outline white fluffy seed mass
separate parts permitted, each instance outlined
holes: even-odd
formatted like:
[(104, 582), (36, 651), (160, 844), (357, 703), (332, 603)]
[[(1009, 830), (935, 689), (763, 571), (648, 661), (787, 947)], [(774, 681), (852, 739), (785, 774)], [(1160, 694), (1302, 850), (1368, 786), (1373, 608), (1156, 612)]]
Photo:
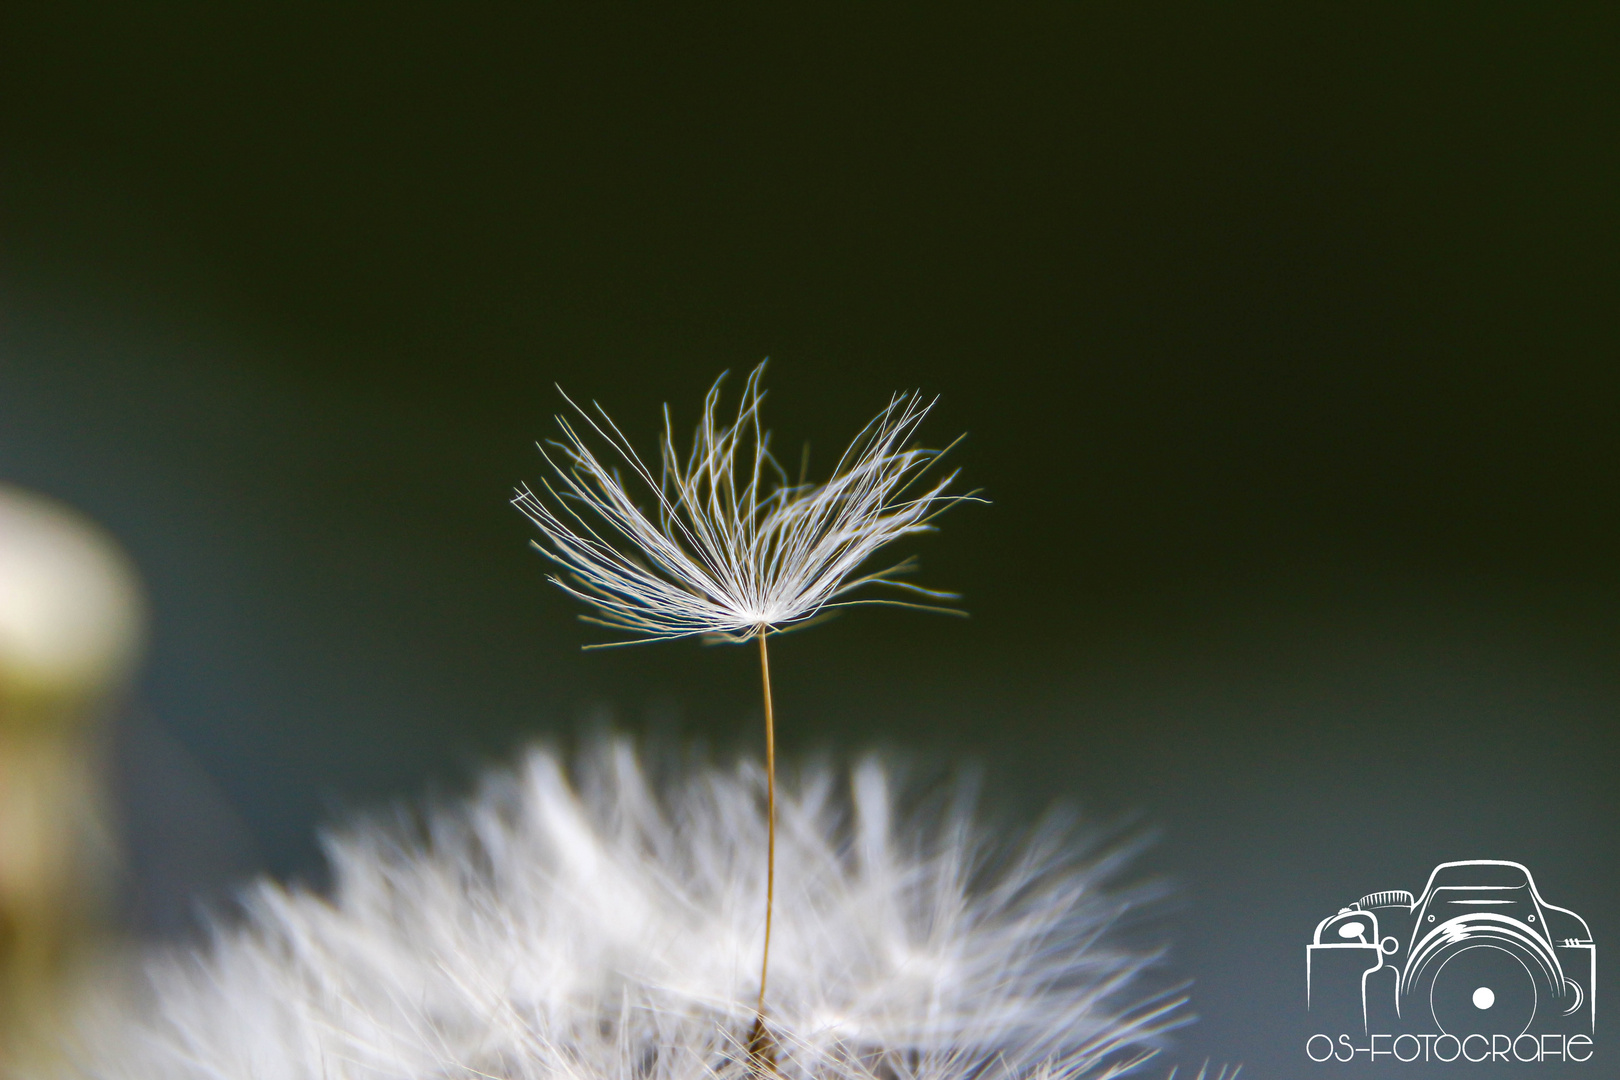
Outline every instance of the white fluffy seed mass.
[[(655, 784), (627, 742), (605, 742), (569, 772), (557, 754), (537, 749), (459, 808), (367, 825), (329, 841), (333, 883), (328, 897), (261, 883), (246, 896), (246, 917), (203, 948), (149, 961), (132, 1004), (90, 1025), (75, 1042), (69, 1071), (81, 1077), (181, 1080), (470, 1079), (693, 1080), (758, 1075), (743, 1047), (754, 1019), (764, 902), (763, 774), (755, 765), (682, 767)], [(1182, 1016), (1181, 999), (1149, 991), (1145, 979), (1157, 956), (1119, 943), (1121, 925), (1149, 895), (1112, 884), (1129, 855), (1053, 816), (1021, 835), (986, 828), (975, 815), (969, 784), (905, 790), (875, 758), (844, 774), (812, 767), (789, 779), (782, 794), (768, 1024), (778, 1044), (778, 1073), (789, 1080), (950, 1080), (985, 1077), (1105, 1077), (1141, 1063)]]

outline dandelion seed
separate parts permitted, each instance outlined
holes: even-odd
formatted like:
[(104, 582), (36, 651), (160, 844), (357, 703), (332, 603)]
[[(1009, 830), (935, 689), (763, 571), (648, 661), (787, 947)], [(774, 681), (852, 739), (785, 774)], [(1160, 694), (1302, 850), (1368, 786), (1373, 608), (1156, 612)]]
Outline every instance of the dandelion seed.
[[(681, 458), (667, 408), (657, 476), (599, 405), (593, 413), (573, 404), (577, 418), (557, 417), (565, 439), (541, 448), (557, 479), (544, 485), (550, 503), (525, 485), (513, 501), (540, 529), (547, 543), (535, 545), (568, 572), (550, 580), (597, 610), (591, 620), (648, 640), (698, 636), (738, 643), (781, 630), (831, 609), (860, 603), (906, 604), (940, 611), (955, 596), (896, 579), (915, 566), (911, 559), (873, 573), (853, 576), (877, 550), (906, 535), (929, 531), (939, 512), (976, 494), (947, 494), (956, 472), (921, 485), (923, 472), (945, 451), (907, 446), (931, 407), (917, 394), (899, 395), (858, 434), (825, 484), (790, 483), (769, 450), (769, 437), (760, 424), (762, 363), (748, 376), (734, 423), (719, 420), (721, 379), (710, 389), (690, 453)], [(847, 598), (862, 586), (890, 586), (923, 598), (923, 603), (880, 597)], [(614, 463), (604, 463), (583, 435), (580, 423), (612, 448)], [(631, 494), (638, 485), (652, 501), (651, 513)]]
[[(591, 413), (569, 401), (582, 424), (611, 447), (616, 464), (610, 467), (592, 449), (575, 420), (558, 416), (565, 440), (541, 448), (557, 479), (545, 484), (550, 504), (525, 485), (513, 501), (539, 527), (547, 543), (535, 545), (568, 572), (550, 580), (597, 611), (588, 620), (636, 635), (631, 641), (699, 636), (728, 643), (758, 639), (765, 717), (768, 841), (766, 914), (756, 1024), (749, 1044), (763, 1070), (773, 1070), (774, 1048), (764, 1019), (775, 873), (775, 747), (767, 636), (841, 607), (872, 602), (946, 612), (955, 595), (896, 580), (915, 566), (912, 560), (856, 576), (875, 551), (904, 536), (931, 530), (937, 514), (974, 494), (948, 494), (957, 473), (924, 482), (925, 471), (945, 452), (908, 445), (931, 407), (919, 394), (899, 394), (855, 437), (825, 484), (790, 483), (771, 453), (761, 419), (763, 362), (747, 378), (734, 423), (719, 420), (721, 379), (710, 388), (691, 450), (681, 459), (666, 405), (657, 478), (601, 406)], [(848, 596), (869, 585), (895, 587), (921, 599)], [(637, 484), (653, 502), (651, 514), (630, 494)], [(632, 477), (627, 488), (620, 466)]]

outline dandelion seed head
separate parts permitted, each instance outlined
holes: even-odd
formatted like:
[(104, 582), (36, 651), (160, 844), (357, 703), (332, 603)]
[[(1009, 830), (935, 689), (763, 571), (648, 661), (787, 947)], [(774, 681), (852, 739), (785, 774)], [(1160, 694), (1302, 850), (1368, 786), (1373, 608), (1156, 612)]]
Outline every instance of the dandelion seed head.
[[(326, 897), (265, 882), (245, 895), (245, 920), (216, 928), (211, 945), (152, 958), (122, 1005), (84, 1025), (63, 1075), (98, 1080), (748, 1080), (744, 1042), (756, 1012), (766, 829), (756, 812), (765, 779), (757, 764), (686, 766), (655, 784), (627, 742), (606, 742), (568, 768), (555, 753), (534, 750), (513, 772), (492, 775), (468, 803), (426, 815), (375, 820), (328, 841), (333, 885)], [(1146, 1059), (1185, 1016), (1180, 995), (1155, 991), (1157, 952), (1125, 943), (1120, 924), (1154, 894), (1117, 880), (1123, 857), (1107, 838), (1055, 816), (1024, 832), (984, 826), (969, 785), (906, 786), (883, 761), (867, 759), (847, 775), (811, 767), (786, 778), (780, 792), (777, 932), (773, 942), (771, 1022), (782, 1080), (1094, 1080)]]
[[(512, 500), (542, 531), (536, 546), (563, 569), (550, 580), (594, 609), (590, 620), (645, 640), (700, 636), (721, 641), (743, 641), (805, 622), (824, 612), (853, 604), (880, 603), (944, 610), (955, 595), (897, 580), (915, 566), (909, 559), (875, 572), (859, 572), (873, 554), (900, 537), (931, 530), (939, 512), (977, 495), (948, 492), (957, 475), (925, 476), (944, 451), (910, 445), (933, 403), (916, 394), (899, 394), (855, 437), (825, 483), (790, 482), (769, 449), (769, 434), (761, 424), (763, 362), (748, 375), (733, 422), (720, 420), (722, 377), (710, 390), (689, 451), (680, 454), (666, 406), (656, 474), (599, 404), (588, 411), (566, 398), (574, 413), (557, 417), (562, 438), (540, 448), (553, 474), (537, 491), (523, 485)], [(885, 586), (907, 592), (912, 599), (849, 595), (860, 588)], [(606, 444), (605, 456), (591, 444)]]

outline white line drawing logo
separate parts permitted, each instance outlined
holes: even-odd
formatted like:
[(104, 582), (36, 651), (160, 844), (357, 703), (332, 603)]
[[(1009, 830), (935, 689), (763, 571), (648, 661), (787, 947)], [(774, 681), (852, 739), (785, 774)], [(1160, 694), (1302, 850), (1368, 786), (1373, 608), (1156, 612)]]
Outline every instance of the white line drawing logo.
[(1544, 902), (1526, 866), (1510, 861), (1474, 860), (1437, 865), (1417, 899), (1403, 889), (1371, 893), (1318, 923), (1307, 951), (1307, 1003), (1316, 1030), (1372, 1035), (1377, 1032), (1431, 1035), (1449, 1040), (1594, 1035), (1597, 955), (1587, 922), (1571, 911)]

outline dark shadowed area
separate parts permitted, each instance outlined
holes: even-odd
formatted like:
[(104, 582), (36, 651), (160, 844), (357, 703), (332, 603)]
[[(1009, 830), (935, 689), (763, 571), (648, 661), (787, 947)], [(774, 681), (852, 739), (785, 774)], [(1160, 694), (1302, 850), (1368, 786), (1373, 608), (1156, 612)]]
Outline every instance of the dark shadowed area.
[[(1144, 868), (1173, 878), (1180, 900), (1165, 925), (1203, 1020), (1183, 1033), (1174, 1061), (1242, 1061), (1256, 1078), (1356, 1071), (1305, 1061), (1304, 948), (1317, 921), (1375, 889), (1419, 889), (1437, 862), (1485, 858), (1525, 862), (1547, 900), (1585, 915), (1602, 952), (1620, 945), (1620, 677), (1620, 416), (1617, 19), (1603, 5), (1475, 9), (1045, 5), (933, 11), (708, 9), (679, 18), (617, 3), (542, 10), (506, 5), (99, 6), (9, 5), (0, 16), (0, 476), (76, 504), (121, 537), (148, 578), (157, 622), (150, 663), (120, 745), (139, 924), (164, 933), (250, 868), (318, 879), (317, 824), (352, 808), (459, 787), (528, 738), (570, 738), (599, 722), (707, 740), (721, 754), (759, 746), (756, 671), (743, 651), (684, 643), (582, 653), (602, 636), (545, 577), (509, 491), (540, 476), (558, 391), (599, 401), (645, 446), (666, 403), (687, 431), (712, 379), (769, 358), (767, 419), (783, 446), (810, 444), (813, 475), (897, 389), (941, 395), (926, 428), (994, 505), (957, 508), (917, 545), (924, 583), (962, 591), (969, 620), (867, 609), (781, 642), (772, 653), (781, 741), (788, 753), (881, 747), (987, 763), (987, 797), (1030, 810), (1059, 795), (1106, 819), (1133, 814), (1164, 837)], [(1614, 1052), (1601, 999), (1594, 1076)]]

